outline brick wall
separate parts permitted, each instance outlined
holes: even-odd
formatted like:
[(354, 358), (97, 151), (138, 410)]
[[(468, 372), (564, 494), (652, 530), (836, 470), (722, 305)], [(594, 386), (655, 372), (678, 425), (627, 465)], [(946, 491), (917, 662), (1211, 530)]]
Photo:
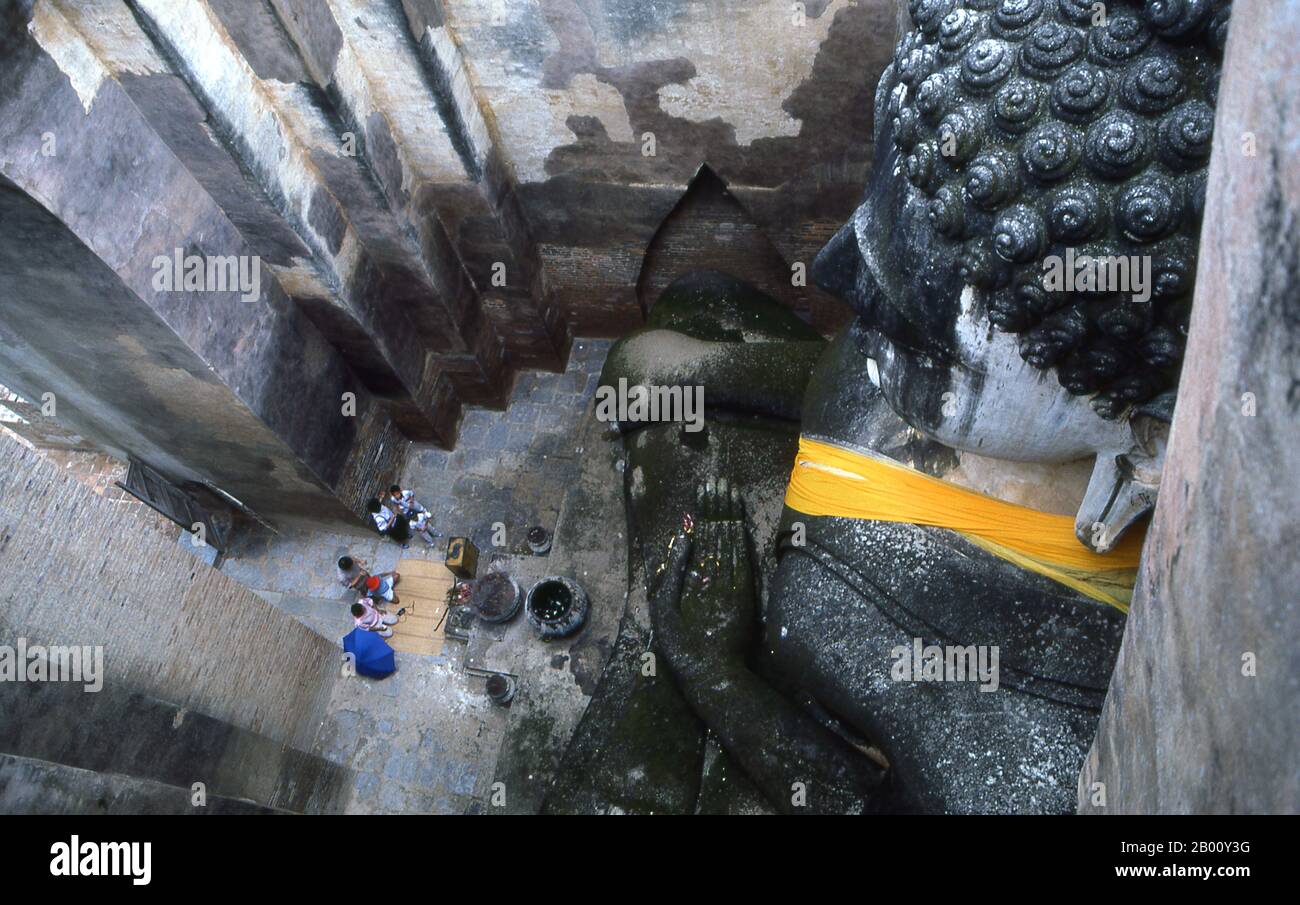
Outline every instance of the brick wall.
[[(340, 666), (339, 648), (207, 565), (160, 531), (146, 507), (118, 506), (65, 476), (58, 467), (7, 437), (0, 437), (0, 574), (6, 577), (0, 596), (0, 644), (14, 645), (21, 636), (31, 644), (103, 645), (105, 683), (175, 703), (292, 746), (309, 749)], [(13, 685), (0, 684), (0, 694), (13, 693)]]

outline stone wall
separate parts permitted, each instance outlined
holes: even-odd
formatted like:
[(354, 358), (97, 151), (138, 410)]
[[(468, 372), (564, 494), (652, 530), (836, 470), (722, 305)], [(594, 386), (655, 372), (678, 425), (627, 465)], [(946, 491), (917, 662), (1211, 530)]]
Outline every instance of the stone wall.
[[(399, 473), (405, 440), (309, 325), (290, 310), (281, 315), (268, 305), (199, 297), (153, 306), (130, 288), (50, 212), (0, 177), (0, 296), (0, 372), (27, 399), (41, 399), (52, 393), (58, 420), (121, 460), (139, 459), (179, 483), (218, 487), (265, 517), (306, 517), (339, 521), (355, 520), (364, 500), (385, 477)], [(343, 415), (344, 392), (357, 394), (356, 418)], [(109, 222), (119, 211), (105, 207), (102, 217)]]
[[(0, 437), (0, 573), (7, 577), (0, 599), (0, 644), (14, 646), (21, 637), (30, 644), (103, 645), (105, 687), (166, 701), (282, 744), (309, 750), (340, 667), (340, 648), (208, 566), (161, 531), (144, 507), (118, 506), (64, 476), (56, 466), (8, 438)], [(0, 696), (22, 694), (19, 683), (2, 682)]]
[(1087, 813), (1244, 813), (1300, 811), (1300, 724), (1295, 717), (1300, 691), (1300, 558), (1300, 507), (1295, 492), (1300, 456), (1300, 165), (1294, 137), (1300, 125), (1300, 25), (1288, 5), (1248, 1), (1235, 3), (1219, 97), (1194, 307), (1167, 462), (1130, 617), (1094, 745), (1080, 778), (1080, 811)]
[(95, 449), (94, 444), (42, 413), (41, 405), (33, 403), (12, 392), (9, 388), (0, 385), (0, 425), (37, 447), (48, 450), (53, 449), (72, 451), (91, 451)]
[(645, 251), (636, 289), (642, 310), (649, 312), (662, 292), (676, 279), (695, 270), (718, 270), (745, 281), (781, 301), (805, 319), (828, 331), (841, 324), (851, 309), (814, 287), (805, 272), (802, 286), (796, 284), (796, 271), (787, 264), (768, 238), (710, 169), (703, 168), (679, 203), (668, 216)]
[[(263, 267), (263, 305), (236, 306), (207, 321), (205, 336), (187, 335), (185, 307), (204, 317), (212, 305), (171, 307), (169, 321), (228, 382), (238, 383), (220, 364), (272, 355), (299, 366), (317, 394), (336, 390), (333, 368), (342, 363), (408, 439), (452, 445), (463, 404), (501, 405), (519, 366), (560, 367), (565, 349), (563, 329), (545, 309), (544, 282), (504, 164), (489, 141), (463, 147), (456, 124), (473, 112), (458, 105), (456, 64), (413, 33), (400, 4), (334, 0), (198, 1), (179, 5), (166, 0), (43, 0), (26, 21), (3, 23), (8, 51), (0, 60), (0, 173), (44, 205), (136, 293), (157, 306), (194, 300), (189, 292), (155, 300), (148, 284), (154, 257), (177, 248), (199, 256), (257, 255)], [(504, 285), (488, 284), (498, 261), (506, 268)], [(268, 421), (285, 415), (247, 400)]]
[(895, 0), (670, 0), (405, 0), (408, 7), (439, 7), (436, 31), (457, 44), (503, 154), (512, 164), (522, 209), (538, 244), (549, 289), (575, 335), (618, 335), (641, 322), (636, 286), (646, 248), (703, 164), (708, 164), (784, 258), (786, 265), (810, 260), (860, 200), (870, 164), (874, 88), (893, 48), (896, 18)]
[[(37, 760), (0, 755), (0, 815), (28, 814), (82, 816), (91, 811), (95, 813), (144, 815), (193, 813), (192, 790), (154, 781), (113, 774), (105, 774)], [(267, 807), (221, 796), (212, 796), (206, 806), (206, 813), (240, 815), (277, 813)]]
[[(59, 375), (76, 431), (117, 455), (140, 457), (178, 483), (210, 481), (264, 515), (347, 517), (367, 495), (376, 468), (401, 467), (393, 448), (405, 439), (454, 446), (463, 405), (504, 406), (520, 368), (562, 369), (573, 335), (620, 335), (642, 322), (637, 286), (651, 242), (704, 164), (725, 184), (755, 242), (727, 247), (721, 232), (704, 237), (741, 277), (808, 263), (859, 201), (871, 161), (872, 95), (895, 35), (895, 0), (384, 0), (46, 0), (12, 5), (0, 29), (0, 178), (46, 211), (99, 266), (83, 269), (113, 275), (125, 334), (153, 318), (188, 349), (179, 369), (145, 352), (131, 371), (121, 337), (68, 334), (81, 342), (81, 362), (42, 350), (0, 368), (0, 377), (30, 396)], [(157, 290), (154, 261), (177, 250), (199, 257), (257, 256), (265, 279), (253, 305), (230, 293)], [(154, 398), (117, 394), (117, 409), (84, 372), (87, 360), (100, 362), (108, 385), (154, 385), (184, 371), (224, 399), (188, 420)], [(43, 274), (9, 262), (10, 292), (59, 298), (60, 266)], [(811, 294), (811, 319), (827, 331), (839, 321), (833, 303)], [(28, 322), (0, 337), (29, 351), (41, 329)], [(216, 453), (204, 433), (238, 439), (243, 455)], [(344, 392), (358, 398), (356, 421), (340, 422), (334, 413)]]
[[(300, 515), (346, 521), (356, 518), (365, 494), (350, 494), (355, 473), (372, 463), (379, 445), (402, 442), (393, 424), (410, 412), (391, 385), (364, 378), (369, 372), (330, 341), (283, 289), (263, 234), (242, 231), (239, 205), (211, 193), (161, 135), (112, 70), (52, 3), (41, 3), (14, 49), (0, 58), (0, 215), (6, 225), (0, 240), (0, 290), (8, 302), (0, 312), (0, 375), (30, 400), (55, 392), (64, 423), (119, 458), (139, 458), (176, 481), (215, 485), (266, 516)], [(172, 255), (253, 260), (261, 277), (250, 299), (237, 290), (178, 291), (159, 287), (157, 261)], [(417, 383), (430, 371), (425, 353), (416, 348), (402, 358)], [(345, 393), (356, 400), (355, 418), (342, 416)], [(109, 4), (91, 4), (79, 10), (87, 16)]]

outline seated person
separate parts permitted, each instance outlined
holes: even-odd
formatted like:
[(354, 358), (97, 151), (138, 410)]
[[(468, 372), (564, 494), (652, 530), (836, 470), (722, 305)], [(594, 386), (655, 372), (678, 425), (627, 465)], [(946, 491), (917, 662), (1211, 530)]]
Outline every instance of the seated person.
[(396, 624), (406, 609), (400, 609), (396, 615), (389, 614), (373, 605), (368, 598), (362, 597), (352, 605), (350, 611), (355, 623), (356, 627), (366, 631), (374, 632), (385, 638), (391, 638), (393, 634), (391, 626)]
[(394, 484), (389, 489), (389, 496), (390, 504), (403, 516), (408, 519), (411, 528), (424, 539), (427, 544), (432, 546), (440, 534), (433, 530), (431, 523), (431, 515), (426, 508), (415, 499), (412, 491), (402, 489), (400, 485)]
[(374, 601), (383, 601), (389, 603), (401, 603), (395, 592), (395, 586), (400, 580), (400, 574), (394, 571), (369, 576), (362, 585), (366, 597)]
[(347, 590), (359, 590), (369, 575), (366, 569), (365, 561), (349, 555), (344, 555), (337, 560), (336, 567), (336, 581)]
[(367, 505), (367, 510), (376, 529), (380, 534), (388, 537), (400, 543), (404, 549), (409, 548), (410, 528), (408, 519), (404, 516), (385, 505), (376, 498), (372, 498)]

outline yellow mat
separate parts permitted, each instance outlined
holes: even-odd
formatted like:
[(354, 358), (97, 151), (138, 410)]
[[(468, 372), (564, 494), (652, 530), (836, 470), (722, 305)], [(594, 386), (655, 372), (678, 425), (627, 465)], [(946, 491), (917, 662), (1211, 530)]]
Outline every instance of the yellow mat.
[[(441, 651), (445, 640), (448, 605), (445, 596), (455, 580), (441, 561), (411, 558), (399, 560), (395, 569), (402, 577), (395, 590), (406, 612), (393, 627), (393, 636), (387, 641), (398, 652), (438, 655)], [(389, 612), (396, 612), (391, 604)]]

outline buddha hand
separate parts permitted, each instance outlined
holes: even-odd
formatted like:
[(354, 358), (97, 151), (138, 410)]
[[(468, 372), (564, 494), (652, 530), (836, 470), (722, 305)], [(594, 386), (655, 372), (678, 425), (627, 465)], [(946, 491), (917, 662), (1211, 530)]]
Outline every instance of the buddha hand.
[(708, 656), (730, 660), (742, 658), (754, 632), (755, 583), (742, 504), (737, 491), (723, 478), (700, 486), (697, 492), (696, 513), (690, 533), (683, 532), (675, 538), (668, 568), (680, 574), (677, 601), (659, 608), (663, 630), (673, 636), (670, 642), (692, 657)]
[(778, 810), (796, 813), (863, 813), (874, 809), (884, 775), (881, 770), (748, 669), (745, 655), (755, 634), (755, 580), (743, 510), (738, 493), (723, 479), (709, 482), (698, 491), (693, 528), (675, 535), (650, 603), (656, 648), (664, 655), (689, 705)]

